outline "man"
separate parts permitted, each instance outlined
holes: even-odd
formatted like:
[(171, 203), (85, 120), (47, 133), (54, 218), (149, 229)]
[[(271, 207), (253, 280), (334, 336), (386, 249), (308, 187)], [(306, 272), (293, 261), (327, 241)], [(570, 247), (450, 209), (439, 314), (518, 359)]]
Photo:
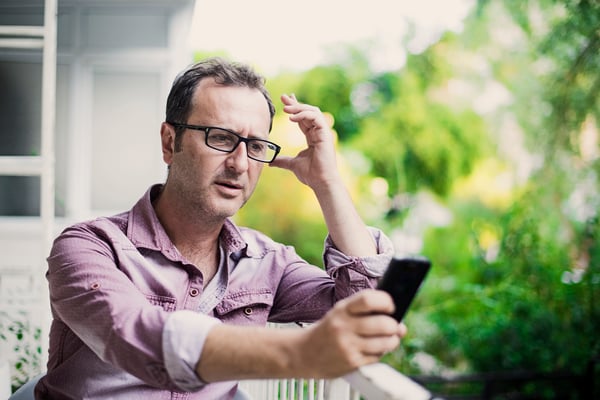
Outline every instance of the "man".
[[(393, 312), (393, 302), (386, 293), (372, 289), (393, 255), (389, 239), (377, 230), (366, 227), (358, 215), (337, 171), (332, 133), (318, 108), (299, 103), (293, 95), (281, 95), (284, 110), (305, 134), (308, 147), (294, 157), (278, 156), (280, 147), (268, 140), (275, 110), (262, 78), (246, 66), (211, 58), (190, 67), (175, 80), (167, 101), (166, 121), (160, 128), (163, 159), (169, 168), (165, 185), (153, 185), (130, 211), (107, 218), (100, 218), (67, 228), (56, 240), (47, 263), (53, 320), (50, 335), (50, 350), (47, 374), (36, 387), (37, 399), (209, 399), (232, 398), (237, 390), (236, 380), (255, 378), (316, 377), (337, 377), (365, 364), (377, 361), (382, 355), (396, 348), (406, 329), (386, 314)], [(329, 232), (324, 251), (325, 270), (305, 263), (291, 247), (276, 243), (258, 231), (236, 226), (230, 219), (251, 196), (264, 164), (291, 170), (301, 182), (312, 188), (322, 209)], [(263, 327), (266, 322), (318, 321), (306, 329), (274, 330)]]

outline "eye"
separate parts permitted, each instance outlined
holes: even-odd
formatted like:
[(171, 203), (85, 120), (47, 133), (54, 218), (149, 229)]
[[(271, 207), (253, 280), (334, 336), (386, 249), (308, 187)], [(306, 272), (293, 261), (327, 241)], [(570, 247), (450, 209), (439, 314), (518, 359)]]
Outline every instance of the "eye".
[(261, 142), (253, 141), (249, 143), (249, 151), (256, 154), (261, 154), (265, 152), (266, 151), (266, 147), (265, 143)]
[(211, 143), (215, 144), (224, 145), (232, 145), (236, 143), (237, 142), (236, 137), (229, 133), (225, 131), (217, 130), (212, 130), (210, 135), (209, 138), (211, 142)]

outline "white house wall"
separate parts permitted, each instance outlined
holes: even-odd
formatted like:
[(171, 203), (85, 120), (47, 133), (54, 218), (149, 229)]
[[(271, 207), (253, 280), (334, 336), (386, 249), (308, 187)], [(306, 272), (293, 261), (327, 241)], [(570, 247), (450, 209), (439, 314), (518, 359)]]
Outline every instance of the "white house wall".
[[(130, 206), (150, 183), (164, 180), (165, 169), (160, 156), (159, 126), (164, 116), (164, 103), (173, 75), (191, 61), (187, 35), (193, 12), (193, 1), (103, 1), (59, 1), (58, 32), (58, 58), (56, 122), (56, 208), (58, 216), (72, 221), (104, 213), (120, 211)], [(2, 69), (21, 75), (15, 82), (19, 97), (25, 96), (26, 109), (20, 111), (29, 117), (21, 119), (29, 126), (17, 126), (17, 121), (0, 132), (0, 153), (5, 154), (6, 149), (27, 153), (39, 151), (39, 111), (39, 87), (41, 80), (41, 55), (0, 49), (0, 74), (7, 76)], [(0, 211), (11, 213), (15, 209), (7, 207), (17, 199), (23, 215), (31, 215), (40, 207), (33, 177), (9, 178), (0, 179)], [(17, 1), (0, 1), (0, 23), (11, 21), (24, 25), (40, 22), (42, 9), (16, 7)], [(13, 104), (12, 96), (0, 96), (0, 105)], [(9, 131), (22, 133), (25, 128), (29, 133), (8, 140)], [(22, 194), (7, 190), (7, 186), (24, 188)], [(9, 120), (15, 115), (4, 115), (0, 110), (0, 120)], [(13, 6), (2, 10), (3, 3)]]
[[(151, 183), (163, 181), (167, 170), (161, 158), (159, 128), (164, 117), (166, 97), (174, 75), (193, 60), (188, 47), (188, 33), (194, 6), (194, 0), (58, 0), (57, 64), (54, 155), (56, 234), (70, 223), (103, 214), (123, 211), (129, 208)], [(0, 315), (23, 306), (30, 315), (50, 312), (43, 301), (38, 301), (45, 291), (39, 289), (45, 282), (44, 276), (47, 248), (39, 215), (40, 205), (39, 176), (0, 176), (0, 311)], [(40, 154), (42, 56), (40, 51), (0, 48), (0, 156)], [(0, 25), (41, 25), (43, 20), (42, 0), (0, 0)], [(13, 361), (18, 355), (1, 352), (0, 363), (8, 357)], [(0, 342), (0, 350), (12, 347)], [(34, 346), (36, 340), (29, 338), (29, 342)]]
[[(56, 91), (55, 172), (57, 231), (71, 222), (103, 214), (122, 211), (130, 207), (150, 184), (164, 180), (166, 168), (161, 158), (159, 134), (160, 123), (164, 118), (164, 105), (174, 74), (192, 61), (192, 55), (187, 46), (194, 1), (59, 1), (58, 24), (58, 57)], [(0, 155), (30, 155), (40, 153), (41, 75), (41, 52), (0, 48)], [(28, 248), (37, 248), (39, 238), (32, 234), (40, 226), (35, 217), (39, 212), (39, 176), (0, 176), (0, 254), (18, 254), (14, 245), (15, 237)], [(43, 20), (43, 8), (31, 6), (42, 1), (0, 0), (0, 25), (40, 25)], [(38, 251), (19, 255), (23, 260), (30, 258), (40, 261)], [(0, 258), (0, 273), (4, 262)]]
[[(164, 112), (161, 108), (163, 102), (160, 98), (160, 74), (152, 71), (122, 71), (96, 70), (93, 76), (93, 107), (91, 151), (91, 207), (95, 210), (124, 210), (131, 206), (143, 193), (150, 184), (164, 180), (165, 167), (161, 159), (159, 128)], [(115, 105), (116, 97), (121, 101)]]

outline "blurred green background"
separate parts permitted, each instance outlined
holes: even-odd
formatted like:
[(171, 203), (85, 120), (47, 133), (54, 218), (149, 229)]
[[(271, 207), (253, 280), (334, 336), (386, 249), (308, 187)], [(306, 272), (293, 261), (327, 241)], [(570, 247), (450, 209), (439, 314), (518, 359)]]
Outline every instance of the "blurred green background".
[[(600, 83), (600, 3), (596, 1), (479, 1), (460, 33), (448, 33), (422, 52), (409, 54), (403, 68), (390, 71), (375, 71), (366, 55), (369, 43), (359, 43), (339, 51), (338, 60), (303, 72), (289, 72), (267, 77), (267, 84), (277, 104), (280, 93), (295, 93), (300, 101), (314, 104), (330, 114), (337, 135), (340, 166), (361, 214), (369, 224), (380, 227), (395, 241), (399, 252), (422, 253), (431, 259), (434, 267), (406, 320), (410, 332), (399, 350), (384, 360), (409, 375), (438, 375), (516, 371), (584, 373), (599, 353), (600, 325), (599, 159)], [(236, 218), (239, 223), (262, 230), (279, 241), (292, 244), (306, 260), (321, 266), (321, 250), (326, 231), (315, 197), (286, 171), (266, 167), (255, 195)], [(271, 138), (283, 146), (283, 154), (294, 155), (304, 144), (302, 135), (279, 109)], [(581, 398), (569, 391), (562, 395), (538, 382), (531, 398)]]

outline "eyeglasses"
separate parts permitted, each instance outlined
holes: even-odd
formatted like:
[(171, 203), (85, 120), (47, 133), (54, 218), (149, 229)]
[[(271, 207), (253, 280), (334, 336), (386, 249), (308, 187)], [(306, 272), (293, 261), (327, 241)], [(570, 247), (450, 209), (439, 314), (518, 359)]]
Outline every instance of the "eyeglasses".
[(280, 146), (267, 140), (251, 138), (249, 139), (241, 136), (232, 131), (227, 129), (209, 126), (203, 126), (175, 123), (166, 121), (172, 126), (177, 127), (201, 131), (205, 131), (205, 142), (207, 146), (213, 149), (224, 152), (229, 153), (233, 152), (242, 141), (246, 144), (247, 156), (251, 159), (265, 163), (271, 163), (276, 157), (281, 150)]

